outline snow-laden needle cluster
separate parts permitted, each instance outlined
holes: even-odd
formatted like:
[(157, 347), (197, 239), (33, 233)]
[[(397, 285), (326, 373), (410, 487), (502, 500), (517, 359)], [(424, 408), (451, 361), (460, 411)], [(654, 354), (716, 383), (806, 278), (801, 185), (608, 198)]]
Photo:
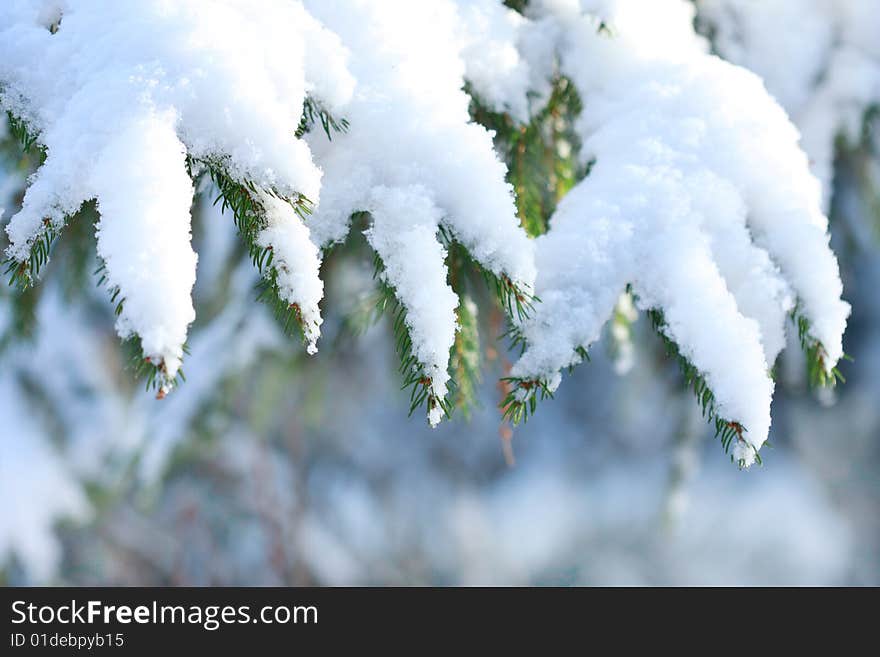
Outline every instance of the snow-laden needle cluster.
[[(97, 227), (98, 250), (104, 264), (104, 279), (120, 302), (117, 329), (122, 337), (138, 337), (145, 357), (157, 367), (162, 392), (174, 381), (181, 363), (188, 326), (195, 317), (190, 296), (198, 260), (190, 245), (190, 209), (194, 191), (187, 160), (219, 166), (231, 179), (290, 202), (319, 196), (320, 174), (305, 143), (294, 136), (307, 92), (314, 94), (331, 107), (347, 99), (353, 87), (338, 39), (319, 25), (298, 3), (278, 0), (261, 3), (259, 11), (243, 0), (215, 1), (106, 3), (99, 0), (43, 1), (13, 0), (0, 5), (0, 105), (25, 125), (45, 153), (45, 161), (31, 179), (20, 211), (8, 222), (9, 255), (17, 278), (29, 281), (46, 258), (47, 244), (84, 202), (95, 198), (102, 218)], [(266, 243), (278, 239), (279, 262), (294, 263), (309, 249), (293, 210), (272, 206)], [(313, 316), (322, 286), (314, 270), (285, 274), (280, 285)], [(278, 225), (283, 224), (291, 233), (279, 236)]]
[(506, 169), (494, 151), (490, 132), (469, 120), (469, 96), (463, 91), (465, 63), (461, 52), (467, 41), (460, 33), (461, 19), (452, 2), (309, 0), (308, 9), (340, 37), (353, 54), (348, 63), (358, 85), (352, 101), (342, 109), (351, 127), (329, 142), (317, 131), (309, 141), (324, 173), (321, 202), (310, 222), (313, 238), (322, 245), (342, 240), (349, 231), (349, 217), (356, 211), (368, 211), (372, 220), (366, 236), (383, 263), (383, 277), (404, 307), (415, 359), (414, 382), (426, 391), (430, 423), (437, 424), (447, 390), (449, 354), (455, 340), (457, 297), (447, 282), (446, 249), (437, 237), (440, 226), (463, 245), (482, 267), (500, 280), (509, 281), (513, 294), (530, 291), (535, 275), (531, 242), (518, 226), (512, 188), (505, 182)]
[[(580, 362), (627, 288), (680, 353), (691, 381), (738, 463), (749, 466), (769, 433), (773, 362), (785, 343), (785, 319), (792, 313), (820, 378), (833, 378), (849, 310), (828, 236), (820, 185), (798, 143), (798, 132), (756, 75), (716, 58), (693, 29), (694, 5), (683, 0), (534, 0), (521, 14), (496, 1), (268, 0), (257, 5), (241, 0), (102, 2), (98, 0), (9, 0), (0, 6), (0, 101), (24, 142), (34, 141), (45, 157), (9, 225), (11, 272), (18, 281), (31, 282), (68, 217), (93, 198), (102, 217), (96, 229), (104, 279), (118, 302), (118, 333), (137, 338), (164, 394), (177, 375), (194, 312), (190, 295), (197, 269), (188, 226), (194, 178), (207, 170), (233, 214), (273, 297), (302, 330), (310, 352), (315, 352), (321, 326), (321, 250), (346, 239), (355, 216), (364, 221), (382, 283), (397, 302), (398, 345), (415, 406), (425, 403), (432, 426), (446, 409), (450, 362), (462, 306), (449, 280), (449, 247), (464, 248), (497, 288), (527, 349), (511, 373), (514, 405), (532, 403), (536, 390), (553, 391), (562, 369)], [(493, 134), (470, 119), (470, 93), (487, 109), (522, 127), (549, 105), (561, 78), (584, 104), (574, 126), (589, 173), (560, 202), (546, 234), (532, 242), (521, 228), (507, 169), (493, 147)], [(723, 8), (747, 3), (705, 0), (707, 15), (721, 25), (722, 47), (736, 41), (724, 31)], [(854, 1), (833, 15), (852, 27), (875, 16)], [(868, 73), (846, 77), (847, 89), (827, 92), (847, 103)], [(858, 31), (859, 48), (876, 48)]]
[[(510, 290), (528, 291), (535, 277), (531, 244), (517, 224), (512, 193), (487, 131), (470, 122), (456, 6), (450, 3), (301, 2), (274, 0), (258, 6), (239, 0), (114, 3), (86, 0), (62, 2), (15, 0), (0, 7), (0, 103), (45, 153), (45, 161), (31, 180), (21, 209), (9, 222), (11, 273), (27, 285), (37, 274), (57, 233), (84, 202), (95, 198), (102, 218), (97, 228), (103, 277), (118, 303), (118, 333), (139, 339), (145, 360), (155, 366), (161, 395), (172, 385), (181, 363), (188, 326), (195, 317), (190, 296), (197, 260), (190, 244), (189, 212), (194, 190), (191, 176), (207, 168), (222, 192), (224, 205), (232, 208), (255, 262), (302, 329), (310, 352), (315, 352), (321, 324), (320, 247), (344, 238), (352, 212), (367, 211), (373, 217), (368, 239), (385, 264), (383, 276), (405, 308), (418, 380), (426, 383), (431, 422), (438, 422), (448, 379), (449, 350), (455, 336), (457, 298), (446, 283), (445, 250), (436, 237), (441, 222), (490, 273), (509, 282)], [(336, 115), (348, 119), (352, 133), (328, 140)], [(298, 138), (318, 119), (329, 129), (309, 141)]]
[(621, 291), (630, 285), (640, 308), (652, 310), (655, 321), (693, 370), (688, 375), (736, 461), (748, 467), (768, 435), (773, 384), (770, 371), (784, 343), (786, 317), (796, 309), (805, 338), (825, 373), (831, 373), (842, 353), (842, 337), (850, 307), (841, 300), (842, 286), (822, 210), (820, 187), (798, 145), (798, 133), (755, 75), (707, 54), (705, 43), (692, 32), (693, 8), (680, 0), (646, 3), (633, 0), (582, 2), (543, 2), (534, 8), (534, 21), (555, 25), (560, 69), (579, 91), (585, 107), (575, 126), (583, 141), (582, 156), (593, 163), (589, 175), (563, 199), (551, 220), (549, 233), (537, 239), (537, 294), (542, 300), (534, 316), (519, 327), (528, 349), (511, 373), (519, 381), (521, 402), (541, 389), (552, 391), (558, 385), (560, 369), (579, 363), (609, 317)]

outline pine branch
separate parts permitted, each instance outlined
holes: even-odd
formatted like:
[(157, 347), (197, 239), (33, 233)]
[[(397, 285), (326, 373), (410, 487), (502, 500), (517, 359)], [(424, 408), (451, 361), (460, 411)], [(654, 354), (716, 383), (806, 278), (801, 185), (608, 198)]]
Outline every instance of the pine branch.
[[(132, 371), (135, 379), (144, 381), (145, 389), (149, 391), (155, 391), (157, 400), (164, 399), (170, 390), (186, 380), (183, 369), (179, 368), (175, 376), (169, 376), (164, 360), (157, 361), (143, 354), (141, 339), (136, 335), (123, 342), (123, 348), (127, 355), (127, 369)], [(184, 344), (183, 349), (185, 355), (190, 353), (188, 347)]]
[(313, 128), (316, 123), (320, 123), (328, 139), (332, 140), (333, 134), (347, 132), (350, 124), (345, 118), (337, 119), (328, 111), (326, 110), (320, 102), (307, 96), (304, 102), (303, 107), (303, 113), (295, 134), (296, 138), (301, 138)]
[[(10, 256), (4, 260), (5, 270), (9, 285), (17, 287), (21, 292), (34, 285), (39, 276), (41, 269), (49, 260), (53, 245), (60, 232), (48, 219), (44, 219), (42, 227), (31, 239), (28, 257), (22, 261)], [(38, 154), (41, 160), (45, 158), (45, 150), (39, 143), (37, 133), (29, 128), (25, 120), (8, 111), (6, 111), (10, 133), (19, 144), (25, 154)]]
[(503, 421), (508, 421), (515, 425), (527, 422), (530, 416), (534, 415), (539, 400), (552, 399), (553, 393), (546, 379), (526, 379), (519, 377), (503, 377), (501, 381), (507, 393), (501, 403)]
[(29, 252), (27, 258), (21, 261), (11, 256), (5, 259), (5, 274), (8, 278), (8, 285), (14, 286), (23, 291), (33, 286), (37, 280), (42, 269), (49, 261), (53, 246), (60, 233), (51, 223), (49, 219), (44, 219), (42, 227), (38, 233), (31, 239)]
[[(206, 168), (211, 179), (220, 192), (214, 204), (221, 203), (223, 210), (231, 210), (238, 230), (248, 250), (249, 256), (262, 277), (257, 299), (269, 305), (286, 335), (298, 334), (305, 344), (306, 340), (301, 309), (297, 303), (289, 303), (281, 297), (278, 281), (278, 270), (275, 264), (272, 246), (263, 247), (258, 242), (259, 235), (267, 226), (265, 209), (258, 199), (258, 190), (252, 181), (239, 181), (228, 175), (228, 169), (220, 159), (190, 160), (187, 164), (191, 171), (198, 167)], [(316, 122), (320, 122), (329, 140), (334, 132), (344, 132), (350, 126), (346, 119), (335, 119), (317, 100), (306, 98), (296, 137), (300, 138), (313, 127)], [(272, 189), (261, 189), (261, 191), (289, 203), (301, 220), (305, 221), (312, 212), (312, 203), (304, 194), (296, 194), (291, 197), (282, 196)]]
[[(538, 402), (553, 397), (553, 387), (548, 379), (542, 378), (502, 377), (501, 382), (505, 392), (501, 405), (503, 419), (517, 425), (521, 422), (525, 423), (536, 411)], [(508, 325), (501, 337), (508, 341), (508, 350), (522, 356), (527, 347), (527, 341), (520, 327), (508, 319)], [(574, 351), (578, 359), (578, 363), (571, 364), (567, 369), (567, 373), (571, 374), (576, 364), (591, 361), (587, 348), (579, 345)]]
[[(410, 416), (423, 405), (429, 413), (439, 407), (447, 418), (451, 416), (452, 409), (449, 400), (436, 396), (432, 386), (433, 381), (424, 368), (424, 364), (420, 362), (413, 352), (413, 346), (410, 334), (406, 308), (398, 299), (393, 288), (384, 280), (384, 264), (378, 254), (374, 254), (374, 270), (373, 275), (379, 286), (380, 297), (376, 307), (377, 312), (381, 315), (389, 312), (391, 319), (395, 348), (400, 360), (399, 372), (403, 378), (401, 390), (410, 389)], [(452, 382), (452, 388), (456, 383)]]
[[(791, 312), (791, 317), (797, 328), (800, 345), (806, 356), (807, 361), (808, 381), (810, 386), (815, 388), (824, 387), (834, 388), (838, 383), (844, 383), (847, 381), (836, 366), (828, 370), (827, 366), (828, 358), (827, 352), (821, 341), (812, 336), (810, 320), (803, 314), (799, 301)], [(850, 361), (854, 359), (845, 353), (842, 358)]]
[[(743, 437), (747, 430), (741, 423), (724, 418), (719, 414), (714, 394), (703, 375), (680, 351), (676, 343), (669, 338), (665, 332), (666, 323), (662, 310), (652, 309), (647, 312), (654, 329), (665, 345), (667, 356), (674, 358), (677, 362), (684, 379), (686, 387), (692, 390), (700, 406), (703, 417), (710, 423), (714, 425), (716, 438), (719, 438), (725, 454), (730, 454), (731, 463), (735, 460), (730, 450), (734, 440), (751, 448), (754, 452), (756, 462), (761, 466), (762, 460), (757, 449)], [(741, 458), (736, 464), (741, 468), (745, 467), (745, 463)]]
[(45, 156), (45, 149), (39, 142), (39, 137), (38, 133), (29, 129), (26, 122), (21, 118), (14, 115), (11, 111), (7, 111), (8, 123), (11, 135), (19, 142), (23, 150), (27, 153), (38, 151), (41, 155)]
[[(573, 119), (581, 112), (581, 102), (573, 84), (566, 78), (561, 76), (555, 79), (547, 104), (523, 126), (506, 113), (494, 111), (482, 104), (472, 89), (466, 88), (472, 99), (470, 110), (475, 121), (496, 132), (495, 144), (508, 166), (508, 182), (514, 187), (517, 210), (521, 225), (533, 237), (547, 232), (550, 217), (559, 201), (575, 184), (589, 173), (589, 165), (580, 167), (577, 158), (580, 143), (573, 129)], [(504, 419), (516, 424), (527, 421), (536, 410), (538, 401), (553, 397), (548, 380), (505, 377), (500, 381), (506, 390), (501, 406)], [(495, 292), (509, 318), (515, 317), (521, 320), (531, 314), (534, 303), (541, 300), (509, 288), (509, 280), (490, 277), (486, 281)], [(522, 355), (526, 347), (526, 340), (516, 322), (508, 321), (508, 327), (501, 337), (509, 341), (509, 349)], [(590, 360), (586, 348), (580, 346), (576, 351), (581, 361)], [(518, 3), (517, 10), (521, 10), (526, 3)], [(560, 152), (560, 144), (565, 145), (566, 151)]]
[[(272, 245), (265, 247), (258, 244), (259, 235), (267, 226), (265, 209), (259, 200), (257, 187), (250, 181), (240, 182), (229, 176), (221, 162), (200, 160), (191, 162), (190, 167), (204, 166), (219, 193), (213, 204), (220, 204), (223, 211), (230, 210), (239, 233), (246, 246), (250, 259), (262, 277), (257, 298), (270, 306), (283, 331), (288, 335), (298, 335), (306, 343), (301, 311), (299, 304), (286, 302), (281, 296), (278, 281), (278, 271), (274, 263), (274, 255)], [(282, 197), (272, 190), (261, 190), (290, 204), (297, 215), (304, 221), (313, 212), (311, 203), (302, 193), (290, 198)]]
[(466, 248), (457, 241), (452, 233), (446, 227), (442, 226), (438, 229), (440, 238), (450, 256), (449, 261), (456, 260), (455, 264), (450, 270), (471, 271), (476, 271), (481, 274), (489, 290), (494, 292), (496, 298), (509, 317), (515, 317), (521, 321), (529, 317), (534, 309), (534, 304), (541, 301), (538, 297), (516, 285), (506, 274), (497, 275), (484, 267), (470, 256)]
[[(501, 382), (504, 387), (505, 393), (501, 405), (503, 419), (517, 426), (520, 422), (525, 423), (536, 412), (538, 402), (547, 399), (552, 399), (554, 387), (547, 378), (502, 377)], [(519, 330), (515, 326), (510, 326), (503, 336), (509, 338), (511, 350), (519, 349), (521, 354), (525, 351), (526, 341)], [(589, 362), (590, 358), (587, 348), (580, 346), (575, 349), (575, 353), (579, 359), (578, 363)], [(570, 375), (577, 363), (573, 363), (567, 370)]]

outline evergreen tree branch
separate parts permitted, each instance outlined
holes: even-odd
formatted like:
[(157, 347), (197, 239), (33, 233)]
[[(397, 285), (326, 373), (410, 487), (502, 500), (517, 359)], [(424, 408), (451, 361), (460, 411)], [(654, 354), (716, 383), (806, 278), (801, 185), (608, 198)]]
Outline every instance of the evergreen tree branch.
[(328, 139), (332, 140), (333, 133), (343, 133), (347, 131), (349, 127), (349, 122), (346, 118), (337, 119), (327, 110), (323, 106), (320, 102), (308, 96), (303, 103), (303, 113), (295, 134), (296, 138), (301, 138), (306, 134), (311, 131), (316, 123), (320, 123)]
[[(828, 357), (827, 352), (823, 344), (811, 334), (811, 325), (809, 320), (804, 314), (798, 301), (791, 313), (791, 317), (797, 329), (799, 342), (807, 360), (808, 381), (810, 386), (816, 388), (826, 387), (833, 388), (839, 383), (846, 383), (845, 379), (838, 367), (828, 368)], [(842, 358), (849, 361), (853, 360), (851, 356), (844, 354)]]
[[(747, 430), (740, 422), (722, 417), (718, 411), (715, 396), (702, 373), (680, 352), (678, 345), (665, 334), (666, 321), (660, 309), (650, 309), (647, 313), (653, 327), (665, 346), (667, 356), (672, 358), (677, 362), (685, 383), (685, 387), (692, 390), (701, 409), (702, 414), (708, 423), (714, 425), (715, 437), (719, 439), (725, 453), (730, 455), (731, 462), (735, 462), (730, 450), (735, 440), (754, 452), (756, 462), (762, 466), (762, 460), (759, 451), (743, 437)], [(741, 469), (745, 467), (745, 461), (741, 459), (736, 463)]]
[[(274, 263), (274, 255), (272, 246), (261, 246), (258, 242), (259, 235), (267, 225), (264, 207), (258, 199), (256, 186), (250, 181), (240, 182), (229, 176), (221, 162), (215, 161), (200, 161), (190, 166), (204, 166), (219, 193), (213, 204), (220, 204), (223, 211), (230, 210), (240, 236), (245, 244), (250, 258), (262, 278), (257, 298), (270, 306), (283, 331), (288, 335), (298, 334), (305, 343), (306, 340), (301, 311), (298, 304), (285, 301), (280, 294), (278, 279), (279, 273)], [(304, 221), (312, 213), (312, 203), (303, 195), (299, 194), (291, 198), (282, 197), (272, 190), (262, 190), (289, 203), (299, 218)]]
[(451, 417), (451, 407), (448, 399), (439, 397), (434, 393), (432, 385), (433, 381), (413, 351), (413, 345), (409, 330), (406, 307), (398, 299), (392, 286), (384, 280), (384, 265), (378, 254), (374, 254), (374, 278), (377, 282), (381, 296), (377, 305), (377, 311), (381, 314), (390, 314), (395, 349), (400, 361), (399, 371), (403, 379), (401, 390), (410, 389), (410, 416), (419, 408), (424, 406), (428, 412), (440, 407), (446, 417)]

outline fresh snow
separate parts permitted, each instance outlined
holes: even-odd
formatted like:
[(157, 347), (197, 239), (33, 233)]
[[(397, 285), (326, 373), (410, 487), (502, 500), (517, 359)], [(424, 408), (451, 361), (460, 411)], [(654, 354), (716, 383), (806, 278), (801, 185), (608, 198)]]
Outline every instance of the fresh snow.
[[(748, 464), (768, 434), (773, 383), (768, 373), (785, 342), (785, 319), (796, 303), (823, 348), (828, 371), (843, 354), (842, 335), (848, 314), (835, 257), (830, 250), (820, 185), (799, 145), (799, 133), (756, 75), (708, 54), (708, 44), (694, 32), (694, 4), (681, 0), (534, 0), (523, 16), (494, 1), (269, 0), (255, 10), (245, 0), (109, 3), (92, 0), (9, 0), (0, 10), (0, 106), (26, 122), (48, 157), (30, 181), (21, 210), (8, 221), (9, 257), (24, 263), (36, 239), (62, 225), (87, 200), (96, 199), (101, 218), (96, 230), (107, 283), (124, 302), (116, 326), (121, 337), (139, 337), (145, 356), (175, 379), (194, 312), (190, 297), (197, 271), (189, 227), (193, 190), (187, 165), (216, 167), (252, 191), (265, 219), (255, 245), (270, 250), (279, 295), (301, 318), (309, 353), (316, 350), (321, 324), (321, 250), (347, 238), (353, 213), (368, 213), (367, 240), (383, 261), (382, 276), (404, 306), (414, 354), (436, 397), (446, 395), (458, 300), (448, 282), (440, 230), (458, 240), (481, 266), (543, 300), (520, 327), (529, 347), (512, 374), (558, 384), (560, 370), (579, 361), (579, 349), (593, 343), (628, 283), (641, 307), (663, 310), (666, 334), (707, 379), (723, 417), (747, 427), (736, 456)], [(532, 241), (518, 225), (513, 192), (488, 130), (469, 120), (467, 85), (483, 103), (522, 122), (543, 105), (557, 71), (572, 80), (585, 105), (576, 123), (583, 162), (595, 162), (590, 174), (561, 201), (547, 235)], [(857, 117), (875, 95), (873, 25), (877, 12), (854, 2), (822, 4), (834, 29), (809, 20), (802, 39), (788, 35), (778, 48), (801, 63), (794, 81), (766, 73), (782, 102), (803, 109), (803, 125), (821, 124), (813, 170), (826, 180), (832, 132), (845, 120), (826, 107)], [(729, 15), (755, 3), (705, 0), (703, 18), (719, 25), (721, 49), (748, 64), (750, 48), (767, 40), (762, 18), (781, 20), (796, 12), (792, 3), (766, 3), (743, 27)], [(307, 96), (349, 127), (329, 136), (316, 127), (299, 140), (295, 135)], [(862, 63), (833, 88), (804, 91), (815, 73), (856, 59)], [(304, 221), (288, 202), (305, 196), (314, 212)], [(431, 425), (439, 421), (440, 410), (428, 408)]]
[(533, 3), (533, 20), (557, 24), (559, 65), (584, 99), (584, 109), (575, 126), (583, 141), (582, 158), (595, 161), (590, 174), (563, 199), (551, 221), (550, 232), (537, 240), (537, 294), (543, 301), (521, 328), (529, 346), (511, 374), (558, 384), (558, 371), (582, 360), (577, 349), (594, 343), (626, 284), (631, 284), (640, 308), (664, 311), (664, 332), (709, 382), (721, 418), (745, 426), (743, 438), (734, 445), (734, 459), (748, 466), (768, 435), (773, 384), (769, 372), (784, 343), (784, 324), (797, 299), (827, 355), (825, 366), (830, 371), (842, 355), (842, 336), (850, 306), (841, 300), (842, 286), (821, 206), (820, 187), (799, 147), (797, 131), (755, 75), (707, 54), (707, 44), (693, 32), (693, 6), (679, 0), (645, 3), (623, 0), (590, 3), (562, 2)]
[(716, 48), (725, 59), (748, 68), (761, 76), (770, 91), (790, 115), (802, 133), (802, 145), (809, 157), (812, 169), (823, 183), (823, 203), (826, 210), (830, 205), (836, 139), (840, 134), (856, 144), (859, 140), (866, 111), (880, 102), (880, 3), (873, 0), (813, 0), (806, 11), (803, 0), (698, 0), (700, 21), (713, 32)]
[[(332, 109), (350, 96), (354, 83), (344, 67), (345, 52), (337, 38), (322, 27), (296, 2), (269, 0), (257, 10), (245, 0), (195, 0), (171, 3), (154, 0), (120, 3), (85, 0), (62, 2), (11, 0), (0, 5), (0, 106), (26, 121), (47, 153), (46, 161), (32, 177), (21, 210), (8, 222), (9, 256), (22, 262), (48, 225), (57, 230), (86, 200), (97, 199), (102, 218), (99, 228), (99, 251), (106, 263), (106, 280), (125, 300), (117, 326), (121, 337), (140, 336), (145, 356), (163, 367), (172, 381), (179, 367), (188, 326), (195, 317), (189, 297), (194, 280), (196, 259), (189, 244), (189, 219), (192, 194), (184, 157), (220, 163), (232, 178), (289, 197), (300, 194), (318, 202), (321, 176), (305, 142), (294, 137), (307, 92)], [(299, 227), (272, 220), (275, 233), (282, 224), (296, 234), (284, 240), (286, 244), (301, 243)], [(314, 284), (304, 291), (303, 307), (313, 309)]]

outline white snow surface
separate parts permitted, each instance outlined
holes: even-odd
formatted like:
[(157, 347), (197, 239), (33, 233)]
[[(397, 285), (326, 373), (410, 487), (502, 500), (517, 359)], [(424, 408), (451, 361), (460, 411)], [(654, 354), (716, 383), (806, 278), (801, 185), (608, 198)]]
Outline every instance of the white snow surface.
[(581, 3), (560, 1), (535, 3), (534, 20), (556, 22), (560, 36), (557, 48), (562, 72), (571, 78), (583, 100), (585, 109), (575, 125), (583, 141), (582, 158), (596, 161), (588, 177), (563, 199), (551, 221), (550, 232), (537, 240), (537, 294), (542, 300), (534, 317), (522, 324), (530, 348), (512, 370), (515, 376), (547, 379), (555, 386), (559, 369), (581, 361), (576, 349), (594, 343), (626, 283), (631, 283), (640, 307), (662, 309), (666, 323), (664, 331), (704, 376), (715, 395), (719, 415), (746, 427), (745, 440), (734, 445), (734, 457), (749, 465), (768, 434), (773, 383), (768, 373), (784, 343), (785, 318), (798, 298), (815, 336), (825, 346), (829, 371), (842, 355), (842, 337), (850, 307), (841, 300), (842, 287), (837, 262), (828, 245), (827, 220), (822, 211), (820, 188), (798, 143), (798, 132), (755, 75), (707, 54), (705, 42), (693, 32), (693, 6), (679, 0), (664, 0), (648, 4), (632, 0)]
[(802, 133), (802, 145), (809, 156), (812, 168), (823, 184), (823, 202), (826, 209), (830, 205), (836, 137), (842, 135), (853, 143), (859, 141), (866, 110), (880, 102), (880, 3), (873, 0), (813, 0), (806, 6), (802, 0), (698, 0), (699, 17), (713, 31), (715, 47), (725, 59), (748, 68), (761, 76), (769, 90), (788, 112)]
[[(496, 3), (423, 2), (307, 2), (271, 0), (255, 8), (243, 0), (193, 0), (171, 3), (155, 0), (109, 4), (95, 0), (11, 1), (0, 9), (0, 105), (25, 121), (48, 155), (45, 163), (31, 179), (22, 209), (8, 222), (9, 256), (23, 262), (47, 226), (57, 230), (85, 201), (96, 198), (100, 212), (99, 251), (106, 262), (106, 279), (124, 301), (117, 326), (121, 337), (139, 336), (146, 356), (163, 367), (171, 380), (180, 366), (187, 330), (195, 316), (190, 298), (197, 260), (190, 246), (189, 215), (193, 196), (184, 158), (220, 165), (235, 180), (254, 185), (268, 224), (256, 239), (259, 246), (271, 248), (282, 300), (299, 307), (309, 351), (314, 353), (322, 322), (318, 306), (323, 294), (319, 248), (345, 238), (351, 213), (371, 209), (374, 247), (384, 243), (392, 225), (413, 235), (414, 243), (398, 243), (385, 277), (405, 303), (416, 348), (438, 391), (445, 388), (448, 348), (456, 327), (435, 235), (442, 224), (488, 269), (529, 290), (535, 277), (532, 243), (518, 225), (512, 191), (488, 131), (470, 121), (464, 84), (467, 71), (488, 97), (501, 95), (490, 84), (492, 70), (503, 62), (502, 89), (515, 88), (518, 98), (532, 86), (547, 85), (547, 71), (533, 70), (506, 41), (526, 20)], [(336, 117), (348, 119), (352, 130), (329, 139), (317, 128), (304, 140), (294, 136), (307, 95)], [(434, 205), (430, 217), (383, 216), (385, 194), (407, 194), (418, 205)], [(306, 226), (280, 199), (305, 195), (318, 209)], [(423, 258), (438, 264), (430, 281), (397, 277), (420, 272)], [(490, 61), (476, 56), (484, 36), (497, 33)], [(405, 291), (429, 284), (420, 291), (421, 303)], [(510, 108), (526, 119), (526, 105)]]
[(289, 203), (271, 194), (260, 192), (259, 197), (265, 211), (267, 226), (258, 234), (257, 243), (263, 247), (272, 249), (273, 260), (272, 265), (276, 269), (279, 294), (283, 300), (299, 308), (299, 318), (307, 344), (308, 353), (313, 354), (317, 352), (317, 343), (322, 322), (319, 303), (323, 297), (323, 282), (319, 276), (321, 261), (319, 250), (311, 240), (308, 228)]
[[(245, 0), (102, 2), (98, 0), (11, 0), (0, 5), (0, 106), (26, 121), (48, 156), (29, 184), (22, 208), (8, 223), (9, 255), (23, 261), (47, 226), (58, 229), (85, 201), (97, 198), (99, 247), (109, 282), (125, 301), (116, 328), (122, 337), (139, 336), (146, 356), (161, 362), (173, 379), (194, 314), (190, 297), (197, 267), (188, 229), (193, 192), (185, 157), (220, 163), (234, 179), (253, 183), (267, 216), (257, 244), (272, 248), (281, 297), (300, 308), (309, 351), (315, 351), (321, 323), (320, 249), (347, 237), (353, 212), (369, 212), (368, 240), (385, 262), (384, 278), (405, 306), (415, 354), (431, 377), (435, 395), (445, 394), (457, 301), (448, 284), (438, 232), (441, 226), (462, 243), (483, 267), (543, 299), (522, 329), (530, 345), (513, 374), (559, 382), (558, 370), (579, 361), (576, 349), (592, 344), (628, 282), (642, 307), (663, 309), (667, 333), (708, 380), (724, 417), (745, 424), (749, 446), (759, 448), (768, 433), (773, 385), (768, 372), (785, 341), (784, 322), (796, 299), (825, 351), (829, 371), (840, 357), (847, 314), (836, 259), (830, 250), (820, 187), (798, 142), (799, 133), (756, 75), (707, 54), (708, 46), (693, 30), (694, 6), (683, 0), (534, 0), (524, 17), (493, 1), (266, 0), (257, 11)], [(487, 104), (524, 122), (548, 94), (550, 76), (557, 70), (571, 79), (585, 103), (576, 127), (593, 170), (560, 204), (547, 235), (532, 241), (518, 225), (512, 189), (488, 131), (470, 121), (465, 83)], [(799, 82), (777, 85), (784, 103), (811, 105), (802, 85), (830, 58), (852, 65), (850, 74), (833, 76), (832, 105), (862, 107), (875, 89), (869, 61), (878, 52), (871, 28), (877, 11), (854, 1), (834, 5), (834, 34), (814, 20), (805, 29), (812, 46), (800, 56)], [(307, 95), (351, 127), (331, 139), (315, 128), (302, 140), (294, 136)], [(282, 199), (304, 194), (317, 208), (305, 225)], [(734, 51), (738, 33), (720, 40)], [(797, 51), (787, 35), (781, 51)], [(824, 110), (815, 121), (831, 125)]]
[[(435, 235), (441, 225), (454, 235), (483, 267), (497, 275), (505, 275), (526, 291), (531, 289), (535, 276), (533, 245), (518, 224), (512, 187), (505, 181), (506, 168), (495, 153), (490, 132), (469, 120), (469, 97), (463, 90), (466, 72), (463, 52), (473, 32), (463, 28), (458, 5), (444, 0), (427, 2), (343, 0), (317, 0), (305, 2), (310, 11), (341, 38), (352, 54), (348, 65), (357, 82), (351, 101), (340, 109), (350, 123), (350, 130), (329, 140), (319, 129), (308, 135), (313, 152), (324, 173), (320, 204), (310, 223), (313, 240), (322, 245), (340, 241), (347, 236), (352, 212), (370, 211), (369, 241), (385, 262), (385, 279), (405, 306), (415, 354), (431, 380), (434, 394), (445, 395), (449, 353), (454, 340), (456, 299), (446, 281), (445, 254)], [(517, 82), (509, 84), (516, 93), (524, 93), (529, 75), (508, 49), (501, 48), (511, 60)], [(468, 7), (463, 2), (461, 10), (476, 16), (489, 5)], [(437, 424), (440, 410), (429, 411), (429, 422)], [(494, 21), (506, 14), (489, 13)]]
[(47, 223), (56, 229), (87, 200), (96, 198), (102, 215), (98, 247), (106, 262), (108, 285), (119, 287), (125, 303), (118, 325), (121, 336), (139, 335), (146, 356), (163, 362), (170, 379), (177, 371), (188, 326), (195, 317), (189, 297), (195, 274), (195, 257), (189, 245), (189, 220), (192, 192), (183, 155), (220, 162), (232, 177), (287, 196), (302, 194), (317, 202), (321, 176), (305, 142), (294, 137), (307, 92), (332, 109), (349, 98), (354, 84), (345, 67), (345, 48), (295, 1), (273, 0), (261, 3), (259, 11), (243, 0), (140, 1), (113, 4), (96, 0), (43, 1), (13, 0), (0, 5), (0, 106), (25, 120), (47, 152), (46, 161), (31, 179), (21, 210), (8, 222), (9, 256), (23, 261)]

